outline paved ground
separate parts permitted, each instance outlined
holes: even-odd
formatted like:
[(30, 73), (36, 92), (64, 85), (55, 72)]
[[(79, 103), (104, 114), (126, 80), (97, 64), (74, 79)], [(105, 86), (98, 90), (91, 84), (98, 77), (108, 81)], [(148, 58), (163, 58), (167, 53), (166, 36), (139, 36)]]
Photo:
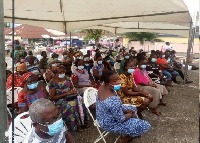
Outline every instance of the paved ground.
[[(171, 92), (166, 96), (164, 97), (164, 101), (168, 103), (168, 107), (159, 106), (159, 110), (163, 113), (163, 117), (159, 117), (153, 114), (148, 111), (144, 111), (144, 119), (150, 122), (152, 126), (151, 130), (146, 133), (139, 138), (134, 140), (130, 143), (199, 143), (199, 105), (198, 107), (199, 100), (199, 92), (198, 88), (199, 84), (199, 71), (197, 70), (195, 71), (189, 71), (189, 78), (195, 82), (187, 85), (176, 85), (171, 88)], [(90, 121), (91, 127), (83, 132), (84, 133), (71, 132), (76, 139), (78, 143), (93, 143), (97, 137), (98, 133), (97, 129), (93, 125), (91, 119)], [(117, 135), (111, 134), (106, 137), (107, 143), (113, 143)], [(5, 59), (8, 60), (8, 58)], [(198, 65), (198, 63), (195, 64)]]

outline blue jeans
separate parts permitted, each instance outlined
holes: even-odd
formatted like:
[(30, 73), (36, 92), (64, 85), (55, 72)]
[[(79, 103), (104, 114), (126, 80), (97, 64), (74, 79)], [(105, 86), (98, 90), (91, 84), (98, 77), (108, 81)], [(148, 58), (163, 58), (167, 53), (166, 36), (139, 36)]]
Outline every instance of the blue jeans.
[(175, 77), (179, 75), (179, 73), (175, 71), (171, 71), (169, 72), (165, 70), (161, 72), (163, 73), (162, 74), (167, 77), (167, 80), (171, 80), (171, 77), (174, 76), (175, 76)]

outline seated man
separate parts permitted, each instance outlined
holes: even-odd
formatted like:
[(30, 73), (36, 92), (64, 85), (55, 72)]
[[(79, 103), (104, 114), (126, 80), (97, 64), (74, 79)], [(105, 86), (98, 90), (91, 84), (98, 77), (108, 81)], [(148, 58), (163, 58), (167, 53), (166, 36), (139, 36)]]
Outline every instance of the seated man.
[[(172, 77), (174, 79), (180, 74), (174, 70), (174, 68), (169, 65), (168, 64), (166, 58), (165, 60), (165, 55), (162, 51), (160, 54), (160, 57), (158, 58), (156, 63), (159, 65), (161, 70), (162, 70), (162, 74), (167, 77), (167, 85), (170, 85), (172, 81)], [(174, 82), (176, 83), (175, 79)]]
[(34, 64), (39, 64), (39, 60), (34, 56), (33, 55), (33, 53), (30, 49), (30, 51), (28, 51), (28, 54), (25, 59), (26, 64), (28, 64), (29, 55), (30, 56), (32, 56), (34, 57)]
[(69, 131), (67, 131), (66, 127), (65, 127), (62, 119), (56, 106), (50, 100), (46, 99), (40, 99), (36, 101), (30, 106), (29, 113), (30, 117), (33, 123), (33, 129), (31, 135), (30, 135), (28, 143), (43, 143), (41, 142), (50, 143), (75, 143), (75, 141)]

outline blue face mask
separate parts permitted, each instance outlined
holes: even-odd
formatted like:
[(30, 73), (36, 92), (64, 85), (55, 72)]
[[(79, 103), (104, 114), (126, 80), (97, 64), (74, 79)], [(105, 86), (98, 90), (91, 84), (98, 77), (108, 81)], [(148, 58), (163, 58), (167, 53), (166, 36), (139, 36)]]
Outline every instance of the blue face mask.
[(158, 60), (156, 58), (152, 58), (151, 62), (152, 61), (154, 63)]
[(129, 56), (125, 56), (125, 59), (129, 59)]
[(85, 66), (89, 66), (89, 64), (85, 64)]
[(79, 71), (80, 70), (83, 70), (84, 68), (84, 66), (78, 66)]
[(114, 85), (114, 90), (116, 90), (116, 91), (120, 89), (121, 88), (121, 84), (117, 84), (119, 85)]
[(60, 78), (64, 78), (65, 76), (65, 74), (58, 74), (59, 79)]
[(146, 69), (146, 65), (142, 65), (140, 66), (142, 69)]
[(51, 136), (55, 135), (60, 132), (63, 128), (63, 122), (62, 117), (61, 119), (50, 125), (48, 125), (48, 129), (49, 131), (46, 133)]
[(162, 58), (165, 58), (165, 55), (162, 55)]
[(67, 58), (67, 55), (64, 55), (63, 58)]
[(128, 69), (128, 73), (133, 74), (135, 70), (136, 69)]
[(102, 61), (98, 61), (98, 64), (102, 64)]
[(111, 62), (109, 61), (111, 60), (107, 60), (107, 63)]
[(58, 58), (53, 59), (56, 61), (58, 61)]
[(33, 89), (37, 88), (38, 84), (38, 82), (35, 83), (27, 85), (29, 89)]

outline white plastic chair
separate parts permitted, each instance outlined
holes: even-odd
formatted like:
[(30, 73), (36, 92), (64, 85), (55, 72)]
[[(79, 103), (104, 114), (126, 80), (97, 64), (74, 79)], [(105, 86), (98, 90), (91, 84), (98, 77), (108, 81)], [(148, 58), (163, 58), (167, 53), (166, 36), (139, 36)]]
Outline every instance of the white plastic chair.
[[(95, 141), (94, 143), (96, 143), (100, 141), (102, 138), (104, 142), (105, 143), (106, 143), (106, 141), (104, 137), (105, 137), (110, 133), (106, 131), (101, 132), (100, 129), (100, 127), (97, 120), (95, 120), (91, 112), (90, 111), (89, 107), (94, 104), (96, 103), (97, 91), (98, 93), (97, 89), (90, 87), (86, 89), (84, 93), (83, 100), (84, 98), (84, 103), (86, 107), (87, 108), (90, 115), (93, 121), (94, 125), (95, 126), (96, 126), (98, 131), (100, 135)], [(119, 137), (118, 137), (114, 143), (116, 143), (118, 141)]]
[[(24, 142), (28, 140), (28, 134), (29, 136), (32, 130), (32, 122), (30, 117), (28, 117), (23, 119), (21, 118), (25, 115), (28, 115), (29, 114), (28, 112), (24, 112), (24, 113), (18, 115), (14, 120), (14, 142), (16, 143), (20, 143)], [(5, 135), (9, 137), (9, 143), (12, 143), (12, 122), (9, 128), (8, 132), (5, 133)]]
[(74, 73), (77, 67), (73, 64), (72, 63), (71, 69), (72, 73)]
[(120, 68), (120, 63), (116, 62), (114, 65), (114, 68), (116, 72), (118, 72)]
[[(12, 87), (6, 90), (7, 98), (7, 105), (12, 104)], [(19, 87), (14, 87), (14, 102), (18, 102), (18, 96), (19, 92), (24, 88)], [(7, 106), (7, 110), (10, 116), (11, 118), (12, 116), (12, 115), (10, 110)]]
[(46, 79), (46, 73), (44, 73), (43, 76), (46, 83), (46, 89), (48, 93), (49, 91), (49, 87), (48, 83)]

